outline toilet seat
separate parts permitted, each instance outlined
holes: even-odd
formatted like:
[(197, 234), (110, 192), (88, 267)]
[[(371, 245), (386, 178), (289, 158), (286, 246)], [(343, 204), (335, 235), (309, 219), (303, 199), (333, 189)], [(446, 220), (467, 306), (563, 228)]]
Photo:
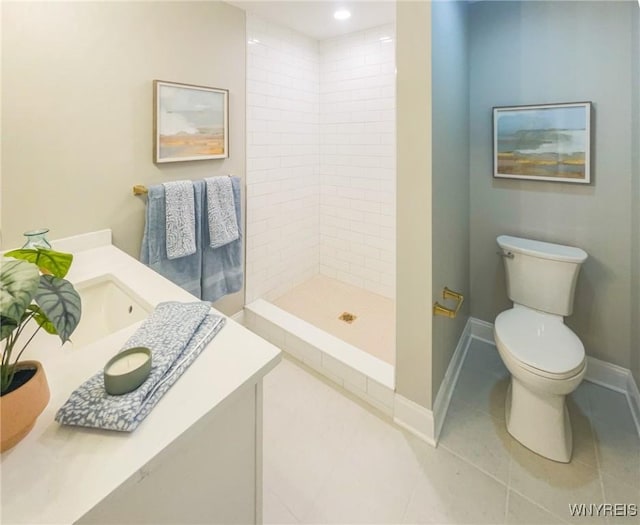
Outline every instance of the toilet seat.
[(495, 334), (496, 342), (516, 360), (521, 367), (536, 375), (552, 379), (564, 379), (574, 376), (583, 370), (585, 362), (584, 346), (576, 334), (563, 323), (562, 318), (540, 312), (524, 307), (516, 307), (499, 314), (495, 321)]

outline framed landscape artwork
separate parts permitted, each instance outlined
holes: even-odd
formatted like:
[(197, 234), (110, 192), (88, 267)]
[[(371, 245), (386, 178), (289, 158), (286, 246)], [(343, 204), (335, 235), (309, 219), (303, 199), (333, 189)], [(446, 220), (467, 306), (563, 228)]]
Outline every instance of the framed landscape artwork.
[(494, 178), (503, 178), (580, 183), (591, 183), (590, 164), (591, 111), (591, 102), (502, 107), (493, 107)]
[(154, 162), (159, 163), (228, 158), (228, 90), (154, 80)]

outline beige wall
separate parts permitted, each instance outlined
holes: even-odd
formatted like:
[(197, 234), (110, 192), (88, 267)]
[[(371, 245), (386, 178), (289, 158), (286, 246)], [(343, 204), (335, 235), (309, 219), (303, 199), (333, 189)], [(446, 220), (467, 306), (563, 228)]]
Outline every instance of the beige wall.
[[(178, 179), (194, 179), (228, 173), (245, 178), (245, 13), (241, 10), (221, 2), (76, 2), (2, 3), (2, 219), (3, 249), (22, 244), (22, 231), (42, 226), (51, 228), (51, 239), (111, 227), (116, 245), (138, 258), (144, 221), (144, 199), (132, 197), (131, 189), (134, 184), (150, 185)], [(154, 78), (230, 89), (230, 158), (225, 160), (186, 162), (156, 166), (152, 161), (152, 82)], [(244, 292), (225, 298), (217, 306), (229, 313), (240, 309)]]
[[(497, 255), (496, 237), (503, 233), (582, 247), (590, 255), (578, 278), (573, 315), (565, 321), (583, 341), (587, 354), (627, 368), (631, 362), (631, 326), (639, 321), (630, 314), (631, 298), (632, 152), (632, 126), (639, 113), (632, 111), (634, 89), (637, 97), (638, 84), (632, 80), (633, 57), (632, 21), (638, 10), (637, 2), (478, 2), (470, 5), (470, 44), (471, 266), (471, 312), (473, 316), (491, 322), (500, 311), (510, 307), (505, 288), (503, 263)], [(589, 185), (492, 179), (492, 106), (581, 101), (594, 102), (593, 150), (592, 155), (593, 183)]]
[(397, 108), (397, 260), (396, 391), (404, 397), (426, 408), (431, 408), (432, 401), (431, 384), (432, 285), (431, 170), (431, 5), (426, 2), (398, 2), (396, 22)]
[(632, 273), (631, 288), (632, 292), (631, 325), (631, 370), (635, 378), (636, 384), (640, 386), (640, 255), (640, 87), (640, 37), (640, 7), (632, 18), (633, 22), (634, 38), (635, 44), (633, 48), (632, 61), (633, 70), (632, 83), (636, 86), (631, 113), (637, 117), (633, 120), (632, 141), (633, 163), (632, 188)]
[(468, 318), (469, 311), (469, 133), (468, 29), (467, 16), (467, 2), (437, 2), (432, 4), (432, 89), (433, 179), (432, 183), (433, 235), (433, 300), (450, 307), (456, 303), (442, 300), (442, 292), (445, 286), (464, 294), (467, 299), (456, 319), (433, 317), (432, 377), (432, 395), (435, 399)]

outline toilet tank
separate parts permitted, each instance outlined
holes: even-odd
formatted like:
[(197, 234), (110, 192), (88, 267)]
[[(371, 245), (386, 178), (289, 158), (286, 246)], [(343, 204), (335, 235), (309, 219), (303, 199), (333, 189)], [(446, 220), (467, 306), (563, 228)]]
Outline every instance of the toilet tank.
[(589, 257), (586, 252), (579, 248), (502, 235), (496, 239), (501, 249), (505, 266), (508, 297), (515, 303), (556, 315), (567, 316), (572, 314), (575, 288), (581, 264)]

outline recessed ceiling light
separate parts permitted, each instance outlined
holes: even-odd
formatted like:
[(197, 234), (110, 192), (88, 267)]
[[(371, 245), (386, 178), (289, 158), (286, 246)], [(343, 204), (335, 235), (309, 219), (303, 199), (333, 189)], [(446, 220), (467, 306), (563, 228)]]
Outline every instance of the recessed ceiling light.
[(384, 37), (380, 37), (379, 41), (383, 43), (387, 43), (392, 42), (392, 38), (388, 36), (382, 36)]
[(351, 17), (351, 12), (345, 9), (341, 9), (334, 12), (334, 18), (338, 20), (345, 20)]

